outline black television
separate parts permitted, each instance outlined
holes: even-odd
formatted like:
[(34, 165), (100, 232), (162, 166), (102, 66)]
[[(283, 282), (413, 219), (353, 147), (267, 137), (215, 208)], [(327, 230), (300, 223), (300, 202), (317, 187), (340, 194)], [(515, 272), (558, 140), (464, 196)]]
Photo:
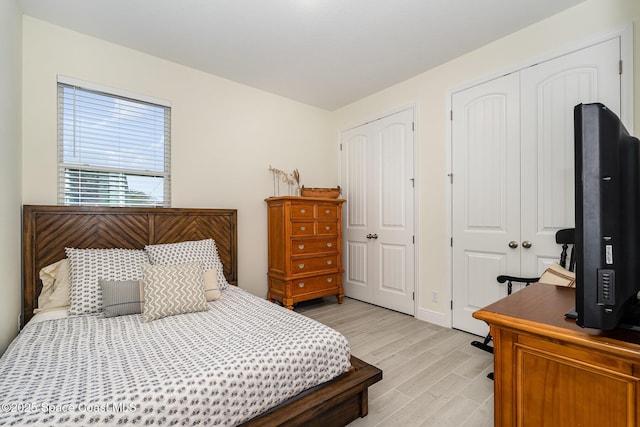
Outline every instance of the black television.
[(577, 324), (582, 327), (609, 330), (619, 327), (636, 327), (640, 322), (640, 314), (637, 295), (640, 289), (640, 141), (629, 134), (616, 114), (600, 103), (578, 104), (574, 110), (575, 150), (575, 243), (576, 265), (576, 309)]

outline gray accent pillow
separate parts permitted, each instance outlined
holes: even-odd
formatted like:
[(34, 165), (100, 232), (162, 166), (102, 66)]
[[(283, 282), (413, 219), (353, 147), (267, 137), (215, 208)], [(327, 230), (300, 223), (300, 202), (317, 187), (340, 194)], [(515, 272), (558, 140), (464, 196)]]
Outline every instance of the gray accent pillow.
[(144, 298), (143, 287), (139, 280), (114, 281), (99, 279), (99, 283), (101, 288), (103, 301), (102, 306), (104, 317), (111, 317), (135, 314), (139, 314), (143, 312), (144, 304)]
[(173, 265), (197, 262), (201, 262), (205, 272), (215, 268), (217, 272), (218, 285), (221, 290), (227, 289), (229, 285), (224, 275), (223, 266), (219, 256), (215, 242), (212, 238), (196, 241), (189, 241), (177, 243), (153, 245), (148, 245), (144, 248), (149, 257), (150, 263), (154, 265)]
[(145, 301), (143, 312), (143, 321), (147, 322), (169, 316), (200, 311), (204, 311), (209, 309), (205, 295), (203, 281), (203, 265), (199, 262), (179, 265), (143, 265), (143, 282)]
[(117, 249), (87, 249), (65, 248), (66, 253), (69, 260), (71, 281), (70, 290), (70, 303), (69, 314), (74, 315), (96, 313), (100, 312), (102, 308), (102, 293), (98, 279), (121, 281), (126, 280), (139, 280), (142, 276), (141, 264), (149, 262), (145, 250)]

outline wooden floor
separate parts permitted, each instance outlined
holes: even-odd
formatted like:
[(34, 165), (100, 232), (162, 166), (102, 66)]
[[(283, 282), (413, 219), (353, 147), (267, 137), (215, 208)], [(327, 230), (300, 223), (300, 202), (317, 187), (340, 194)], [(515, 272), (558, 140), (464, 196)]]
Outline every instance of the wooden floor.
[(305, 303), (296, 307), (296, 311), (327, 325), (343, 333), (349, 341), (353, 355), (383, 370), (383, 380), (369, 388), (369, 415), (350, 423), (349, 427), (372, 426), (406, 427), (415, 426), (459, 427), (493, 426), (493, 382), (485, 376), (493, 370), (492, 355), (473, 347), (469, 343), (478, 337), (459, 331), (433, 325), (403, 314), (347, 298), (340, 306), (334, 298), (324, 298), (321, 302)]

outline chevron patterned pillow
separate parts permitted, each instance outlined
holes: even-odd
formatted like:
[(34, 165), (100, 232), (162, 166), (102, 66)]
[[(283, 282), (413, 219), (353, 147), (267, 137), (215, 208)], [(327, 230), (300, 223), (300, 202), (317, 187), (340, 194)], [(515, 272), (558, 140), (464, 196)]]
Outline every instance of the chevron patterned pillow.
[(143, 312), (143, 321), (147, 322), (169, 316), (200, 311), (204, 311), (209, 309), (205, 296), (203, 282), (203, 273), (202, 262), (176, 265), (152, 265), (146, 264), (142, 266), (143, 276), (142, 280), (144, 289), (145, 300)]
[(150, 263), (154, 265), (172, 265), (196, 262), (202, 262), (203, 268), (205, 272), (215, 268), (217, 272), (217, 276), (219, 288), (223, 290), (229, 286), (223, 271), (223, 265), (220, 259), (214, 239), (205, 239), (196, 241), (188, 241), (176, 243), (152, 245), (145, 246), (145, 250), (149, 257)]

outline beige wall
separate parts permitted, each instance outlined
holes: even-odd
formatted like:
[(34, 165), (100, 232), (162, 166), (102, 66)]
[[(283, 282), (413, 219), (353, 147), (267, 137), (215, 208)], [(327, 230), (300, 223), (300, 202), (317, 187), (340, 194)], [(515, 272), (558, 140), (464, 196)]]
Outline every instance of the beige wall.
[[(496, 77), (498, 73), (512, 71), (534, 58), (557, 52), (564, 46), (571, 46), (618, 29), (635, 21), (635, 77), (636, 87), (640, 86), (640, 0), (589, 0), (575, 7), (406, 81), (336, 111), (333, 115), (335, 132), (376, 117), (390, 110), (415, 102), (418, 106), (417, 117), (418, 172), (417, 187), (419, 202), (418, 231), (418, 317), (442, 324), (449, 324), (450, 314), (449, 306), (450, 286), (449, 257), (448, 184), (448, 105), (449, 91), (486, 77)], [(635, 134), (640, 128), (640, 91), (636, 91), (635, 104)], [(439, 292), (439, 303), (431, 302), (431, 291)]]
[(129, 49), (74, 32), (25, 16), (23, 36), (23, 200), (25, 204), (56, 204), (56, 79), (58, 74), (168, 101), (172, 103), (172, 199), (174, 207), (204, 207), (237, 208), (239, 225), (239, 285), (260, 296), (266, 296), (267, 247), (265, 198), (273, 194), (273, 182), (267, 170), (269, 165), (288, 171), (299, 168), (303, 184), (310, 186), (337, 186), (337, 144), (329, 125), (330, 116), (328, 112), (207, 74)]
[(21, 176), (20, 169), (20, 111), (21, 97), (20, 93), (21, 69), (21, 14), (17, 0), (0, 1), (0, 77), (0, 91), (1, 95), (0, 100), (0, 268), (4, 276), (0, 284), (0, 356), (18, 332), (18, 316), (21, 310), (21, 290), (19, 286), (21, 278), (20, 260), (21, 248), (20, 221), (21, 204), (20, 185)]

